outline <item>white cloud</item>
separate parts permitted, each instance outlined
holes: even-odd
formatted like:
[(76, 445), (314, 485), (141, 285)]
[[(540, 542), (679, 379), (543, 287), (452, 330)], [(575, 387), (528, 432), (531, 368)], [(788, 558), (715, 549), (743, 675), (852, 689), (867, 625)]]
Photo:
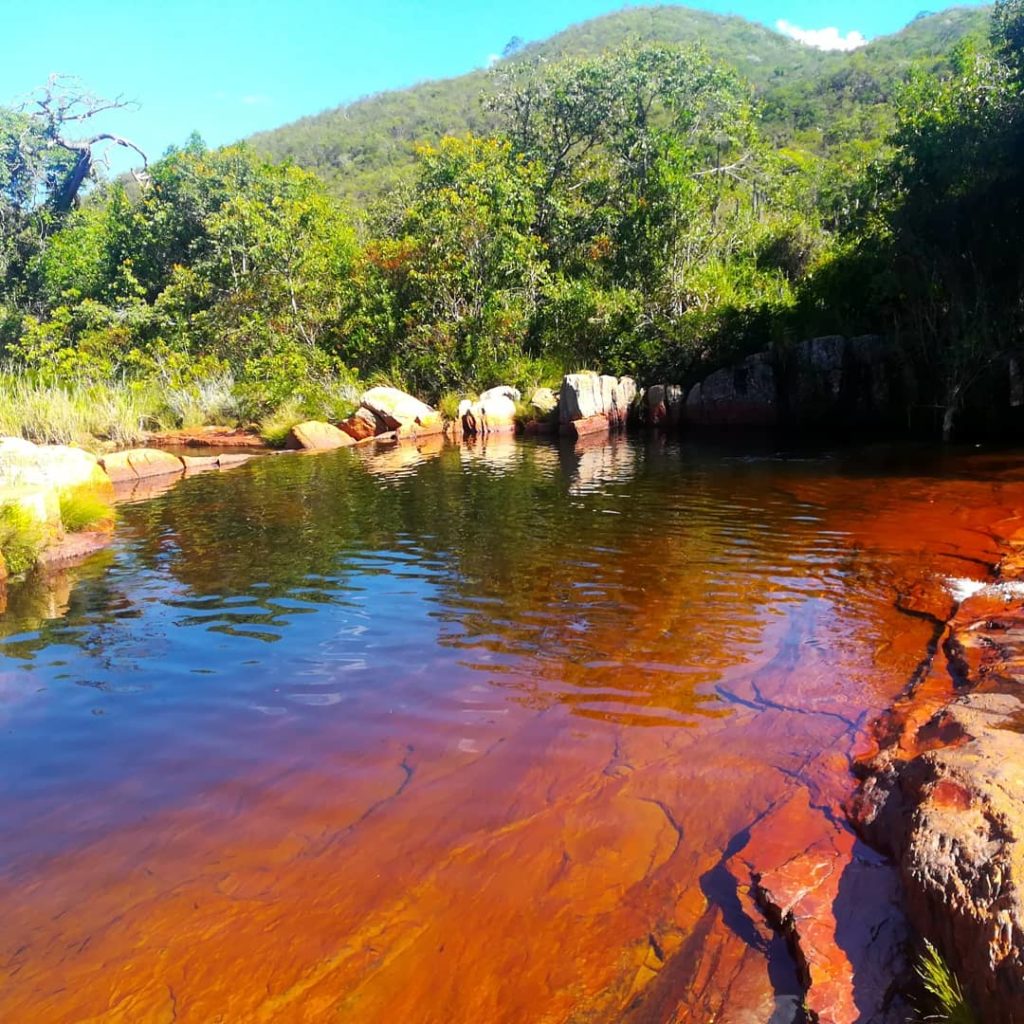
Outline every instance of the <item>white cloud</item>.
[(851, 51), (865, 45), (867, 41), (863, 34), (857, 31), (850, 31), (843, 36), (835, 26), (819, 29), (803, 29), (783, 19), (776, 21), (776, 27), (779, 32), (804, 44), (822, 50), (832, 50)]
[(489, 54), (485, 65), (489, 68), (493, 67), (501, 60), (501, 56), (498, 54)]
[(263, 105), (270, 102), (270, 98), (267, 96), (259, 94), (250, 94), (242, 97), (241, 100), (242, 104), (249, 106)]

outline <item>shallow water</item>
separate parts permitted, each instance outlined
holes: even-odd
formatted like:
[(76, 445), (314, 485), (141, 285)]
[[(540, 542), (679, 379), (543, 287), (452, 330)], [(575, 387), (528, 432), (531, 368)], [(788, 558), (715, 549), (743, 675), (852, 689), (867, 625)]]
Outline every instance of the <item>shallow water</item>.
[(934, 639), (949, 579), (983, 579), (998, 556), (999, 526), (1024, 508), (1024, 458), (903, 450), (764, 452), (647, 440), (572, 448), (498, 440), (481, 447), (428, 446), (261, 459), (229, 473), (199, 475), (150, 500), (124, 506), (115, 546), (46, 592), (14, 592), (0, 628), (0, 1020), (16, 1022), (433, 1022), (793, 1021), (800, 992), (786, 951), (744, 916), (724, 864), (756, 821), (799, 787), (824, 802), (846, 783), (846, 759), (861, 726), (913, 678)]

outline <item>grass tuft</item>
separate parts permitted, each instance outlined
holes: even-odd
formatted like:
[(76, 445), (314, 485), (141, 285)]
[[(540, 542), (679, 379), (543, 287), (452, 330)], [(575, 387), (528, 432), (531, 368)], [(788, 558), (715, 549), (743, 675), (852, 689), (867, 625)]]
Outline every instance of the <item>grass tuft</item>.
[(924, 1021), (942, 1024), (981, 1024), (970, 1006), (955, 975), (933, 945), (925, 939), (925, 949), (919, 958), (915, 969), (929, 998), (929, 1006), (923, 1017)]
[(89, 488), (79, 488), (71, 490), (63, 491), (59, 497), (60, 516), (63, 527), (68, 533), (77, 533), (93, 528), (100, 528), (111, 525), (114, 519), (114, 511), (111, 505)]
[(0, 506), (0, 550), (10, 576), (22, 576), (34, 568), (45, 541), (45, 532), (41, 524), (25, 509), (13, 502)]
[(259, 433), (270, 448), (283, 448), (287, 443), (291, 429), (297, 424), (308, 418), (305, 414), (299, 402), (295, 400), (288, 400), (272, 413), (263, 418), (259, 424)]

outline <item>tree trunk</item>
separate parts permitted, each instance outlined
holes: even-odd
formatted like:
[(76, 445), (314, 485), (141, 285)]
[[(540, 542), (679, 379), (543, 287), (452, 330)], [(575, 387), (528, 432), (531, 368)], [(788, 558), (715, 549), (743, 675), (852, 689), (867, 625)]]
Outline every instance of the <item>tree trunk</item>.
[(86, 149), (80, 152), (74, 165), (62, 184), (54, 200), (54, 209), (59, 213), (67, 213), (73, 205), (79, 191), (91, 168), (92, 161), (90, 149)]

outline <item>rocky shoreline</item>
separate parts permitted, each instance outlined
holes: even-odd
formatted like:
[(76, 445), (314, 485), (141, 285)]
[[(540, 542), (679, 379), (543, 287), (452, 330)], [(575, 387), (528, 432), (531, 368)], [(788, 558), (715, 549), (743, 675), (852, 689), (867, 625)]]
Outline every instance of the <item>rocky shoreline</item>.
[(1024, 529), (1017, 528), (1006, 540), (1008, 552), (998, 567), (994, 582), (964, 596), (945, 626), (928, 672), (872, 728), (854, 768), (862, 780), (848, 808), (851, 821), (870, 843), (891, 857), (899, 869), (909, 920), (917, 932), (932, 941), (954, 968), (985, 1024), (1012, 1024), (1024, 1018), (1024, 699), (1020, 688), (1024, 665)]

